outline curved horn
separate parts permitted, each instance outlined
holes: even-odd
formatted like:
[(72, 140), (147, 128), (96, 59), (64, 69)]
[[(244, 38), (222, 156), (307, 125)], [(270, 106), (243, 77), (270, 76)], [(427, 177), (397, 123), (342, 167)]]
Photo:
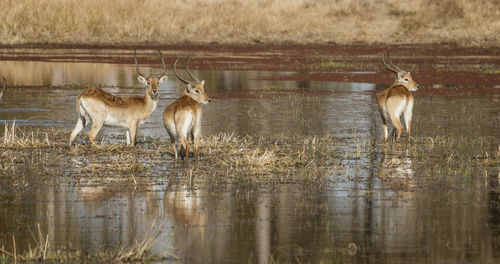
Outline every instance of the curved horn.
[(162, 55), (160, 50), (158, 50), (160, 57), (162, 61), (163, 66), (163, 70), (161, 74), (159, 74), (158, 78), (160, 78), (165, 74), (166, 70), (166, 65), (164, 59), (164, 57)]
[(405, 72), (405, 71), (393, 64), (389, 56), (389, 52), (388, 50), (387, 56), (389, 64), (395, 69), (401, 72)]
[(145, 76), (141, 73), (140, 73), (137, 61), (136, 54), (136, 49), (134, 49), (134, 59), (137, 73), (141, 76), (143, 77)]
[(3, 75), (2, 77), (3, 81), (3, 87), (1, 92), (0, 93), (0, 101), (2, 100), (4, 93), (6, 89), (6, 79)]
[[(405, 72), (405, 71), (398, 67), (393, 64), (390, 58), (389, 51), (390, 50), (386, 50), (384, 53), (383, 62), (385, 67), (391, 71), (392, 71), (397, 74), (400, 72)], [(386, 61), (385, 61), (385, 57), (387, 57), (388, 64)]]
[(190, 56), (188, 56), (186, 60), (186, 64), (185, 66), (186, 70), (191, 77), (193, 79), (198, 83), (200, 82), (196, 76), (192, 73), (188, 67), (188, 63), (189, 63)]
[(382, 60), (383, 64), (386, 68), (387, 69), (392, 72), (396, 74), (397, 74), (398, 71), (392, 67), (386, 62), (386, 58), (388, 55), (389, 51), (387, 50), (385, 51), (384, 52)]
[(187, 81), (178, 74), (176, 70), (176, 65), (180, 58), (181, 57), (178, 57), (174, 64), (174, 73), (179, 80), (186, 84), (189, 84), (189, 82)]

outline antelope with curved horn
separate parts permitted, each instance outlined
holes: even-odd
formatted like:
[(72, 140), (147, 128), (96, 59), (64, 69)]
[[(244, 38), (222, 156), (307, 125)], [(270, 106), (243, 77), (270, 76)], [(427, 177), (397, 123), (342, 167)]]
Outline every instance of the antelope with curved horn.
[(163, 70), (158, 76), (146, 78), (139, 70), (136, 56), (136, 52), (134, 49), (134, 59), (139, 82), (146, 86), (145, 96), (141, 97), (118, 97), (106, 92), (99, 88), (90, 87), (77, 96), (77, 104), (78, 120), (74, 129), (71, 134), (69, 142), (71, 144), (80, 131), (88, 124), (90, 119), (92, 122), (92, 127), (88, 135), (90, 142), (95, 145), (95, 137), (103, 125), (110, 126), (124, 127), (128, 129), (126, 133), (127, 141), (127, 145), (135, 145), (135, 140), (137, 127), (148, 119), (151, 114), (157, 107), (159, 85), (164, 82), (169, 78), (165, 75), (166, 67), (164, 59), (160, 51), (158, 50), (163, 66)]
[(6, 79), (3, 75), (2, 77), (3, 83), (3, 87), (1, 92), (0, 93), (0, 101), (2, 101), (3, 96), (6, 89)]
[(419, 86), (412, 78), (409, 71), (407, 72), (394, 65), (390, 59), (389, 55), (389, 51), (385, 51), (382, 60), (384, 66), (391, 72), (395, 74), (397, 78), (391, 86), (380, 93), (378, 97), (378, 104), (383, 124), (383, 129), (385, 141), (388, 138), (387, 121), (390, 118), (395, 128), (391, 132), (392, 135), (395, 129), (397, 130), (397, 136), (396, 140), (399, 140), (402, 133), (403, 127), (400, 120), (401, 115), (403, 114), (408, 136), (408, 141), (411, 137), (411, 125), (412, 113), (414, 102), (414, 97), (411, 92), (417, 91)]
[[(178, 141), (181, 145), (181, 158), (188, 157), (189, 155), (187, 140), (191, 138), (193, 145), (193, 152), (195, 162), (198, 156), (198, 146), (200, 139), (201, 127), (202, 109), (199, 103), (206, 104), (212, 101), (205, 93), (204, 88), (205, 80), (200, 81), (188, 68), (189, 56), (186, 61), (185, 67), (188, 74), (195, 82), (191, 82), (185, 79), (176, 72), (176, 65), (180, 58), (177, 59), (174, 64), (174, 72), (177, 78), (184, 83), (186, 87), (181, 97), (171, 104), (164, 110), (163, 119), (165, 127), (170, 137), (172, 146), (174, 150), (174, 159), (177, 159), (178, 155), (176, 141)], [(184, 150), (184, 155), (182, 152), (182, 147)]]

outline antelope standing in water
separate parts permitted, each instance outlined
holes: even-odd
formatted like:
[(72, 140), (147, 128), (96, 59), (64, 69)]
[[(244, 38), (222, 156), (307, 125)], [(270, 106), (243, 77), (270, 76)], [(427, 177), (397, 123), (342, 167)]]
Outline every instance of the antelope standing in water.
[[(189, 154), (187, 141), (190, 136), (193, 144), (193, 152), (195, 162), (198, 156), (198, 145), (200, 140), (202, 109), (199, 103), (206, 104), (212, 101), (205, 93), (204, 88), (205, 80), (200, 81), (188, 68), (189, 57), (188, 56), (185, 67), (187, 72), (195, 82), (189, 82), (178, 74), (176, 70), (176, 65), (180, 58), (178, 58), (174, 64), (174, 72), (177, 78), (184, 83), (186, 87), (181, 97), (171, 104), (164, 110), (163, 119), (165, 127), (170, 137), (172, 146), (174, 150), (174, 159), (177, 159), (178, 155), (176, 141), (178, 141), (181, 145), (181, 158), (188, 158)], [(182, 152), (182, 147), (184, 150), (184, 155)]]
[[(399, 140), (402, 133), (403, 127), (400, 120), (401, 115), (404, 114), (404, 118), (408, 136), (408, 141), (411, 136), (411, 125), (412, 113), (414, 102), (414, 97), (411, 92), (416, 91), (419, 87), (417, 83), (412, 78), (409, 72), (404, 71), (393, 64), (390, 59), (388, 50), (386, 51), (382, 59), (383, 64), (387, 69), (395, 74), (397, 78), (391, 86), (380, 93), (378, 97), (378, 104), (383, 124), (383, 129), (385, 141), (388, 138), (387, 123), (389, 116), (397, 132), (397, 136), (396, 140)], [(394, 133), (394, 129), (391, 132), (392, 135)]]
[(165, 75), (166, 67), (164, 59), (160, 51), (158, 50), (163, 66), (162, 73), (155, 77), (146, 77), (139, 72), (139, 67), (137, 63), (136, 52), (134, 49), (134, 59), (139, 82), (146, 86), (146, 92), (144, 97), (118, 97), (106, 92), (99, 88), (90, 87), (77, 96), (77, 105), (78, 119), (75, 127), (71, 134), (69, 142), (71, 144), (80, 131), (88, 124), (90, 119), (92, 122), (92, 127), (88, 135), (90, 141), (94, 146), (96, 136), (103, 125), (110, 126), (124, 127), (128, 129), (126, 133), (127, 141), (127, 145), (135, 145), (135, 140), (137, 127), (148, 119), (157, 106), (159, 84), (164, 82), (169, 78)]
[(3, 76), (2, 75), (3, 87), (0, 93), (0, 101), (2, 101), (3, 96), (6, 89), (6, 78)]

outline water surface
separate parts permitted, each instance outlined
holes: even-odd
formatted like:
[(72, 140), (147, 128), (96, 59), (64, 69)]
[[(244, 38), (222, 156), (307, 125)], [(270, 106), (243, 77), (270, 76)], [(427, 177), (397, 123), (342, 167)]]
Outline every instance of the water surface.
[[(346, 157), (340, 161), (341, 170), (333, 171), (326, 181), (308, 186), (293, 183), (242, 189), (231, 185), (225, 189), (189, 188), (184, 179), (197, 171), (167, 161), (158, 163), (152, 170), (137, 173), (141, 188), (135, 189), (128, 178), (106, 174), (94, 176), (100, 180), (72, 175), (93, 160), (90, 156), (69, 157), (31, 153), (31, 160), (51, 159), (48, 167), (32, 167), (17, 163), (18, 168), (27, 166), (17, 178), (29, 183), (30, 190), (17, 191), (10, 187), (13, 176), (0, 171), (0, 208), (0, 246), (10, 249), (13, 235), (20, 249), (26, 248), (38, 223), (52, 245), (95, 251), (121, 244), (130, 244), (150, 235), (152, 226), (162, 231), (154, 250), (176, 255), (181, 262), (215, 263), (228, 262), (328, 262), (347, 261), (396, 263), (467, 262), (477, 263), (496, 262), (500, 259), (500, 209), (499, 164), (478, 170), (455, 164), (450, 168), (445, 155), (419, 162), (402, 147), (389, 151), (384, 150), (376, 99), (377, 92), (388, 86), (383, 84), (294, 80), (281, 80), (294, 72), (262, 71), (192, 70), (195, 74), (206, 81), (206, 91), (215, 101), (203, 107), (202, 135), (207, 136), (222, 132), (257, 136), (331, 135), (342, 139), (342, 150)], [(0, 122), (15, 122), (23, 128), (48, 130), (54, 129), (70, 133), (77, 119), (75, 107), (76, 96), (89, 84), (97, 85), (114, 94), (124, 96), (145, 94), (136, 78), (134, 65), (76, 62), (0, 61), (0, 66), (13, 88), (9, 88), (0, 106)], [(495, 86), (449, 85), (445, 84), (425, 85), (417, 94), (413, 118), (413, 133), (418, 141), (452, 134), (472, 138), (488, 138), (486, 150), (493, 151), (499, 148), (500, 114), (500, 94)], [(160, 101), (156, 110), (138, 132), (139, 146), (151, 138), (168, 139), (160, 117), (165, 107), (181, 94), (182, 86), (169, 69), (167, 82), (160, 86)], [(125, 144), (125, 129), (105, 128), (98, 134), (105, 144)], [(146, 75), (160, 71), (159, 65), (145, 65), (141, 69)], [(77, 143), (87, 144), (86, 129), (78, 138)], [(476, 89), (491, 91), (484, 93), (459, 92)], [(108, 177), (110, 186), (96, 185)]]

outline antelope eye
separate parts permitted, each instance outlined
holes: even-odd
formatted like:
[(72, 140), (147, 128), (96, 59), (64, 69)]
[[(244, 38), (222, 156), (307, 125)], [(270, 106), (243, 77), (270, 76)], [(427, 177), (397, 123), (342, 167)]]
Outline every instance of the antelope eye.
[(403, 79), (407, 82), (410, 80), (407, 78)]
[(147, 82), (147, 86), (150, 86), (150, 82)]
[(199, 94), (200, 92), (201, 91), (197, 89), (196, 88), (195, 93)]

